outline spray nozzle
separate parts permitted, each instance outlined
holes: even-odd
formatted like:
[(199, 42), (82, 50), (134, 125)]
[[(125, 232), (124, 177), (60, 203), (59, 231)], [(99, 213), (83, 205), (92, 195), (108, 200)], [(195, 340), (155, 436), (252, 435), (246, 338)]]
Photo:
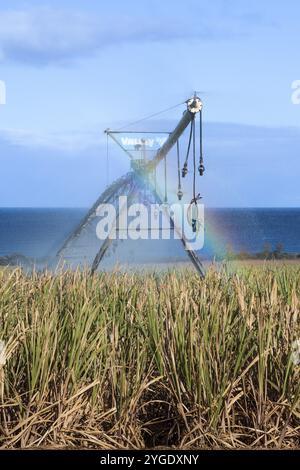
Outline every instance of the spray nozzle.
[(204, 165), (202, 164), (204, 163), (200, 163), (199, 167), (198, 168), (198, 169), (200, 176), (203, 176), (205, 169)]
[(179, 202), (182, 198), (183, 196), (183, 193), (181, 189), (179, 189), (177, 193), (178, 198)]
[(182, 177), (184, 178), (187, 174), (188, 172), (187, 163), (185, 163), (182, 169)]

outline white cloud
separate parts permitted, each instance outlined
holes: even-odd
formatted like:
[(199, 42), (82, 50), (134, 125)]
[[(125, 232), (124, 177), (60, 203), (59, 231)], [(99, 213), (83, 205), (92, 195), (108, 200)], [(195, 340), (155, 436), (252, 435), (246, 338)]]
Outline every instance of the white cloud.
[[(260, 148), (265, 147), (273, 150), (275, 146), (293, 145), (298, 149), (300, 141), (300, 129), (297, 127), (286, 127), (282, 128), (254, 126), (229, 123), (208, 122), (204, 124), (205, 142), (206, 150), (211, 154), (234, 150), (238, 151), (242, 154), (253, 147)], [(2, 128), (0, 131), (0, 145), (4, 143), (9, 145), (26, 149), (47, 150), (61, 152), (74, 155), (96, 149), (96, 151), (105, 148), (106, 142), (106, 138), (102, 130), (90, 130), (85, 132), (80, 131), (48, 132), (38, 132), (22, 129), (8, 129)], [(155, 131), (159, 128), (170, 129), (175, 128), (177, 122), (172, 120), (148, 121), (147, 130)], [(188, 133), (184, 133), (184, 139), (187, 139)], [(255, 154), (252, 159), (256, 159)], [(269, 157), (272, 158), (271, 152)], [(102, 129), (105, 127), (103, 123)]]
[(241, 33), (240, 24), (241, 20), (237, 18), (229, 19), (223, 23), (214, 20), (216, 13), (208, 8), (204, 10), (202, 5), (196, 15), (173, 13), (172, 8), (167, 14), (157, 15), (153, 14), (149, 15), (131, 12), (127, 14), (118, 13), (117, 9), (110, 8), (100, 16), (70, 9), (39, 8), (24, 10), (12, 10), (0, 11), (0, 61), (6, 60), (22, 62), (29, 64), (42, 65), (51, 63), (62, 64), (84, 56), (92, 55), (103, 48), (124, 42), (143, 42), (158, 41), (163, 42), (186, 39), (216, 39), (232, 37)]
[(44, 149), (63, 152), (72, 154), (87, 151), (90, 149), (99, 147), (104, 141), (101, 133), (89, 132), (52, 133), (32, 132), (27, 130), (17, 129), (2, 129), (0, 132), (0, 139), (10, 145), (20, 147), (32, 149)]
[[(98, 45), (100, 38), (100, 29), (96, 22), (92, 17), (72, 11), (45, 9), (35, 9), (37, 10), (19, 11), (10, 11), (0, 12), (0, 52), (2, 59), (6, 59), (41, 64), (56, 61), (61, 61), (85, 54), (92, 53)], [(104, 24), (101, 28), (103, 36), (105, 35)]]

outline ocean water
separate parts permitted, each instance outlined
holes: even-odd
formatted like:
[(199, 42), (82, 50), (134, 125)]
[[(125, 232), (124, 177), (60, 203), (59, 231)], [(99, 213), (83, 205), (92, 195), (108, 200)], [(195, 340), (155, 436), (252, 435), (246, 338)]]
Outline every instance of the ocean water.
[[(251, 209), (230, 208), (226, 209), (207, 209), (205, 213), (205, 247), (199, 254), (206, 259), (221, 254), (229, 248), (235, 252), (245, 251), (249, 253), (261, 252), (267, 243), (273, 250), (277, 244), (282, 244), (283, 250), (288, 253), (300, 253), (300, 208), (274, 209)], [(44, 258), (54, 255), (70, 232), (75, 228), (86, 212), (86, 209), (64, 209), (0, 208), (0, 257), (18, 254), (34, 258)]]

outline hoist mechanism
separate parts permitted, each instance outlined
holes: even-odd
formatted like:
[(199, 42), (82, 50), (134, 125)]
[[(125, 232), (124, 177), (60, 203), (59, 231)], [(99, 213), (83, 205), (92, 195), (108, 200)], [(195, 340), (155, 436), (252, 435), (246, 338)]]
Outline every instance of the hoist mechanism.
[[(188, 173), (188, 162), (192, 146), (194, 169), (193, 167), (194, 174), (196, 171), (196, 127), (195, 122), (198, 115), (199, 117), (199, 160), (198, 171), (200, 176), (203, 176), (205, 170), (203, 157), (202, 132), (202, 114), (203, 104), (201, 100), (195, 93), (193, 97), (185, 101), (186, 109), (181, 119), (173, 131), (174, 132), (165, 133), (167, 136), (164, 143), (150, 159), (146, 157), (146, 152), (145, 148), (146, 140), (141, 138), (139, 142), (134, 146), (134, 150), (128, 150), (127, 145), (122, 145), (117, 137), (119, 133), (124, 135), (133, 134), (150, 134), (154, 132), (128, 131), (114, 131), (106, 128), (105, 132), (115, 143), (121, 147), (126, 154), (130, 157), (132, 169), (140, 173), (145, 177), (146, 175), (156, 171), (158, 164), (165, 159), (175, 144), (177, 145), (178, 184), (177, 196), (179, 201), (183, 199), (183, 194), (181, 182), (181, 177), (185, 178)], [(188, 143), (185, 160), (182, 168), (180, 168), (180, 158), (179, 139), (189, 125), (190, 129)], [(197, 198), (195, 192), (195, 174), (194, 176), (193, 193), (192, 201), (196, 202)], [(136, 151), (140, 151), (140, 156), (136, 158)], [(166, 172), (166, 162), (164, 171)]]
[[(198, 112), (201, 116), (201, 131), (200, 135), (202, 140), (202, 110), (203, 106), (202, 102), (199, 97), (195, 95), (191, 98), (185, 101), (187, 108), (179, 122), (164, 144), (159, 150), (151, 162), (149, 162), (149, 169), (151, 169), (158, 165), (161, 160), (165, 158), (165, 157), (176, 143), (181, 136), (185, 130), (189, 125), (193, 126), (193, 123)], [(201, 146), (200, 145), (200, 150), (202, 153)], [(203, 161), (203, 155), (202, 158)]]
[[(170, 220), (171, 225), (175, 231), (180, 232), (180, 239), (190, 259), (202, 278), (205, 272), (202, 264), (196, 252), (187, 248), (189, 244), (184, 234), (175, 226), (174, 221), (168, 212), (167, 165), (167, 157), (172, 149), (176, 144), (177, 166), (177, 197), (180, 202), (183, 198), (184, 194), (182, 186), (182, 178), (185, 178), (190, 171), (189, 166), (189, 157), (192, 152), (192, 196), (188, 208), (187, 219), (194, 233), (198, 232), (200, 228), (198, 203), (201, 198), (200, 194), (196, 192), (196, 174), (203, 176), (205, 170), (203, 158), (202, 133), (202, 113), (203, 105), (201, 100), (196, 93), (192, 97), (180, 104), (156, 114), (127, 125), (129, 126), (138, 123), (181, 105), (185, 104), (186, 108), (180, 120), (172, 132), (137, 131), (120, 129), (116, 130), (106, 129), (105, 133), (129, 156), (131, 163), (131, 171), (124, 177), (111, 184), (98, 199), (76, 229), (72, 232), (56, 255), (63, 259), (69, 248), (87, 229), (97, 212), (97, 208), (102, 204), (116, 199), (117, 194), (129, 194), (128, 199), (136, 197), (137, 192), (142, 198), (154, 200), (155, 204), (162, 205)], [(102, 244), (92, 263), (92, 272), (96, 271), (112, 242), (108, 237)], [(185, 152), (185, 158), (182, 168), (180, 156), (181, 149), (180, 140), (184, 132), (190, 126), (187, 148)], [(157, 175), (159, 163), (164, 161), (163, 173), (164, 185), (164, 191), (159, 191), (157, 185)], [(199, 144), (196, 146), (196, 122), (199, 117)], [(159, 144), (157, 148), (151, 146), (156, 138)], [(198, 146), (199, 152), (199, 161), (198, 166), (196, 152)], [(117, 220), (121, 215), (117, 213)], [(153, 138), (152, 134), (157, 134)], [(157, 138), (158, 133), (161, 137)]]

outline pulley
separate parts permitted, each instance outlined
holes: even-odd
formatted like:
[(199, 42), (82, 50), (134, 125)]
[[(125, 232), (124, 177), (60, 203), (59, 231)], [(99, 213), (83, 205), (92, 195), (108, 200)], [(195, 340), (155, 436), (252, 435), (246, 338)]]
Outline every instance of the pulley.
[(195, 114), (201, 111), (203, 106), (202, 102), (199, 97), (196, 96), (196, 93), (193, 98), (189, 99), (187, 102), (187, 107), (190, 112), (194, 114)]

